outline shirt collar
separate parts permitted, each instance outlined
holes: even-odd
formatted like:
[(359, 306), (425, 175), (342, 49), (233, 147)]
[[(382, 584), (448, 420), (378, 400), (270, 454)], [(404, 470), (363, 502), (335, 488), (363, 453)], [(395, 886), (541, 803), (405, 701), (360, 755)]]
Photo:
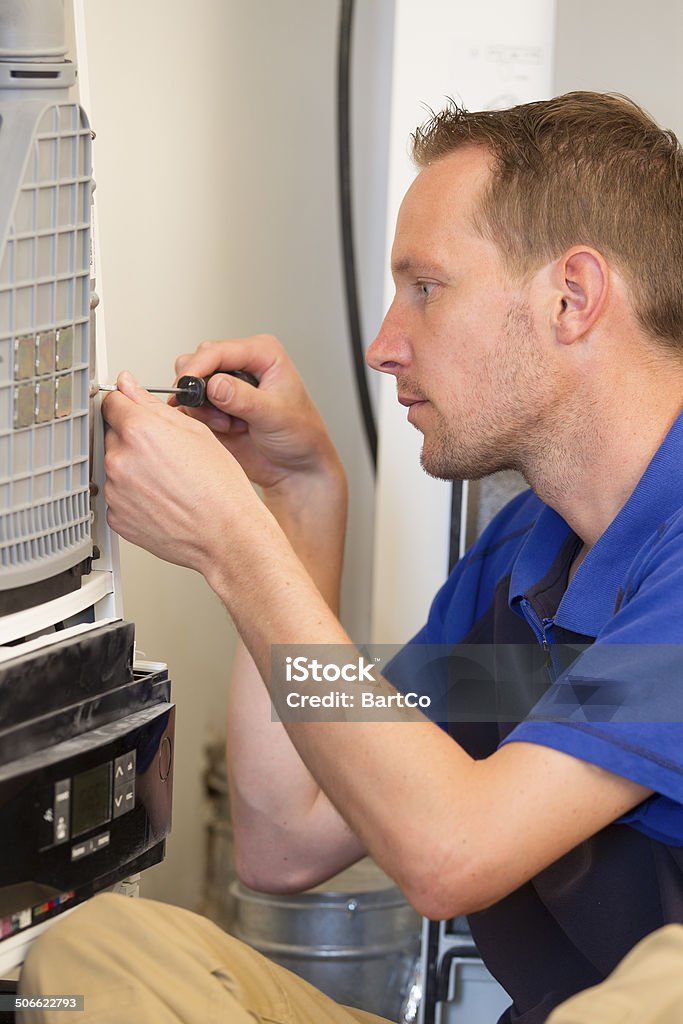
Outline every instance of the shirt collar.
[[(630, 496), (615, 518), (589, 551), (566, 590), (555, 616), (555, 622), (567, 630), (587, 636), (596, 636), (614, 612), (619, 589), (637, 553), (647, 538), (667, 519), (683, 506), (683, 411), (677, 418)], [(522, 598), (528, 590), (546, 574), (571, 530), (565, 520), (549, 506), (543, 505), (540, 514), (520, 550), (512, 570), (509, 594), (510, 605)]]

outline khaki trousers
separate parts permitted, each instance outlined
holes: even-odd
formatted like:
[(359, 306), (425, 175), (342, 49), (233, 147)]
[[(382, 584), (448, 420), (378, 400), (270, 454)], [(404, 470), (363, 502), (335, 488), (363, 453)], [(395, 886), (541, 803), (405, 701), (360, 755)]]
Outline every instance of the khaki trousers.
[[(65, 1019), (63, 1011), (22, 1011), (18, 1017), (20, 1024), (110, 1024), (357, 1024), (386, 1024), (381, 1017), (339, 1005), (297, 976), (271, 962), (198, 915), (170, 905), (104, 893), (89, 901), (43, 934), (32, 946), (22, 972), (19, 991), (23, 995), (85, 995), (85, 1013)], [(546, 1024), (683, 1024), (683, 926), (671, 925), (652, 934), (633, 949), (606, 981), (571, 998), (552, 1013)]]
[(22, 970), (19, 988), (20, 995), (84, 995), (85, 1013), (23, 1010), (16, 1016), (20, 1024), (189, 1024), (387, 1024), (381, 1017), (339, 1005), (302, 979), (275, 964), (201, 916), (168, 904), (107, 893), (95, 897), (42, 934), (32, 947)]
[(633, 948), (603, 983), (573, 996), (554, 1010), (546, 1024), (683, 1024), (683, 925), (669, 925), (649, 935)]

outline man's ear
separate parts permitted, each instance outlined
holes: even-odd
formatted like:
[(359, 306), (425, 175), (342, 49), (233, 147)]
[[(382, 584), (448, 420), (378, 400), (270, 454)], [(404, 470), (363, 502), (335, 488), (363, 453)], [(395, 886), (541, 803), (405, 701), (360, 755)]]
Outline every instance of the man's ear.
[(585, 246), (575, 246), (565, 252), (555, 265), (553, 277), (558, 289), (557, 303), (553, 313), (553, 319), (557, 340), (563, 344), (571, 344), (584, 336), (594, 325), (603, 311), (607, 300), (609, 284), (609, 268), (603, 256), (595, 249)]

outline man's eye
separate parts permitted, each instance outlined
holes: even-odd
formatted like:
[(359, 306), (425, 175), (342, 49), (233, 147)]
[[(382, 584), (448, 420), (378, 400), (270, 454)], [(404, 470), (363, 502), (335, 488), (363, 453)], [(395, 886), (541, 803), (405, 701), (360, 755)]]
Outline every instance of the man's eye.
[(436, 288), (436, 283), (429, 281), (418, 281), (416, 284), (418, 291), (423, 297), (428, 298), (431, 294), (434, 288)]

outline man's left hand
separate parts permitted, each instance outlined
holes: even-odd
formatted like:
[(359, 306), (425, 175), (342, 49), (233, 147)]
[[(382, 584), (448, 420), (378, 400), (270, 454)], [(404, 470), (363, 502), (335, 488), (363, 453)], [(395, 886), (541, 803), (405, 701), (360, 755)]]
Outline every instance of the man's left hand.
[(240, 466), (206, 426), (170, 407), (138, 386), (129, 373), (122, 373), (117, 380), (119, 390), (105, 397), (102, 408), (107, 427), (105, 433), (105, 483), (104, 496), (108, 506), (108, 522), (112, 529), (126, 539), (171, 562), (189, 567), (206, 574), (218, 544), (224, 545), (229, 524), (267, 514)]

